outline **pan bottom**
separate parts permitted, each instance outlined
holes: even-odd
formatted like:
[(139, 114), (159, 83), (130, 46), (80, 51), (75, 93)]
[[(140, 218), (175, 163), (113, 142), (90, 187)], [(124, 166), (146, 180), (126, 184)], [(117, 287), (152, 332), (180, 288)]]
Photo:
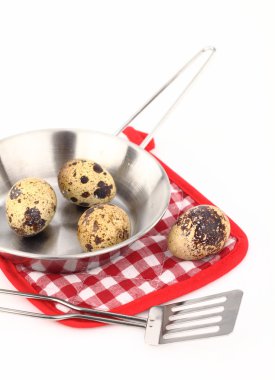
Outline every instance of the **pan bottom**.
[[(61, 256), (82, 253), (82, 251), (77, 236), (77, 224), (79, 219), (85, 208), (73, 204), (65, 200), (62, 196), (58, 187), (56, 178), (45, 178), (46, 181), (51, 184), (55, 191), (57, 196), (57, 208), (56, 213), (50, 225), (38, 235), (31, 237), (21, 237), (17, 235), (10, 228), (6, 219), (5, 210), (5, 201), (7, 194), (2, 195), (0, 199), (0, 246), (4, 247), (8, 250), (15, 250), (37, 254), (45, 256)], [(129, 204), (118, 193), (111, 203), (120, 206), (126, 211), (129, 216), (131, 224), (131, 234), (135, 233), (136, 218), (134, 213)]]

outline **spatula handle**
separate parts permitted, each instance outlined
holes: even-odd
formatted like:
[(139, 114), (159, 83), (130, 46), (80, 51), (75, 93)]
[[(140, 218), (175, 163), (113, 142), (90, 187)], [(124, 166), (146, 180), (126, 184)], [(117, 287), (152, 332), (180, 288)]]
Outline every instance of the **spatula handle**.
[[(106, 323), (117, 323), (113, 321), (120, 321), (119, 325), (120, 324), (125, 324), (129, 325), (145, 327), (147, 320), (144, 318), (116, 313), (98, 310), (90, 308), (81, 307), (73, 304), (60, 298), (32, 293), (19, 292), (14, 290), (4, 289), (0, 289), (0, 294), (4, 294), (15, 295), (23, 297), (30, 299), (35, 299), (44, 301), (53, 302), (56, 304), (60, 304), (72, 310), (77, 310), (75, 311), (86, 313), (86, 314), (76, 314), (72, 317), (73, 314), (63, 314), (51, 316), (49, 319), (72, 319), (72, 318), (93, 320)], [(34, 313), (29, 312), (20, 310), (5, 308), (0, 308), (0, 311), (12, 313), (32, 316), (42, 318), (44, 314)], [(88, 313), (92, 315), (87, 316)], [(93, 316), (93, 319), (89, 318)], [(104, 316), (108, 318), (100, 317)], [(45, 318), (48, 316), (46, 314)], [(99, 315), (98, 317), (94, 315)]]
[(52, 315), (32, 312), (28, 311), (9, 308), (0, 307), (0, 312), (12, 314), (22, 315), (30, 317), (60, 321), (62, 320), (77, 319), (94, 321), (109, 324), (113, 324), (128, 325), (138, 327), (145, 327), (145, 326), (136, 322), (118, 319), (107, 318), (98, 316), (83, 314), (72, 313), (64, 314), (58, 314)]

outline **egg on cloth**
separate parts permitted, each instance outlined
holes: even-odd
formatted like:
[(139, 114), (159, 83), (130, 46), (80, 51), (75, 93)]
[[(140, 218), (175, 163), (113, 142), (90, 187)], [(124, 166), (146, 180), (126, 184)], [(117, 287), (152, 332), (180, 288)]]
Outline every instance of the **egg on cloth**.
[(168, 247), (172, 254), (177, 257), (184, 260), (194, 260), (201, 259), (209, 255), (215, 254), (221, 251), (229, 237), (230, 233), (230, 223), (228, 218), (218, 207), (207, 205), (199, 205), (188, 210), (180, 216), (178, 220), (171, 230), (168, 236)]
[(78, 223), (78, 238), (82, 249), (86, 252), (92, 251), (109, 247), (119, 243), (129, 238), (130, 234), (130, 221), (126, 212), (118, 206), (110, 204), (105, 204), (103, 205), (95, 205), (84, 212), (81, 216)]
[(60, 190), (64, 197), (77, 205), (84, 207), (89, 207), (98, 204), (106, 203), (113, 199), (116, 194), (116, 187), (113, 178), (109, 172), (94, 161), (79, 159), (76, 159), (66, 162), (59, 172), (58, 177), (58, 182)]
[(26, 178), (15, 183), (9, 192), (6, 201), (6, 215), (9, 225), (18, 235), (27, 237), (28, 236), (33, 236), (44, 230), (50, 223), (55, 213), (57, 204), (56, 195), (53, 189), (46, 181), (36, 178)]

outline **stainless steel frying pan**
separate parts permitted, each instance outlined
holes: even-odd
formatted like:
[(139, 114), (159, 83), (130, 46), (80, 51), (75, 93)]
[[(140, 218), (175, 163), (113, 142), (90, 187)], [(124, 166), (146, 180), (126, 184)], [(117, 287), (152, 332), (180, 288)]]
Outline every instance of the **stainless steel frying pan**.
[[(169, 180), (163, 168), (154, 157), (143, 149), (151, 139), (153, 134), (170, 111), (174, 104), (166, 113), (158, 124), (143, 142), (141, 147), (127, 141), (119, 137), (92, 131), (74, 130), (44, 130), (20, 134), (0, 141), (0, 251), (2, 256), (16, 263), (20, 263), (35, 270), (55, 272), (74, 272), (86, 270), (102, 264), (112, 256), (116, 254), (123, 254), (123, 247), (128, 246), (148, 232), (161, 218), (168, 207), (170, 196), (170, 185)], [(76, 228), (77, 222), (84, 209), (71, 204), (61, 196), (57, 184), (57, 175), (59, 170), (64, 163), (73, 158), (84, 158), (96, 161), (108, 169), (113, 176), (117, 187), (117, 195), (112, 203), (119, 205), (128, 213), (131, 223), (131, 235), (129, 239), (115, 246), (93, 252), (83, 253), (77, 239)], [(9, 227), (6, 221), (5, 210), (5, 201), (8, 191), (15, 182), (25, 177), (37, 177), (42, 178), (49, 182), (56, 191), (58, 202), (57, 212), (51, 224), (45, 231), (31, 238), (23, 238), (16, 235)], [(205, 52), (210, 52), (207, 59), (177, 99), (174, 105), (202, 70), (214, 52), (215, 48), (205, 48), (198, 53), (175, 75), (142, 107), (132, 116), (118, 132), (117, 135), (138, 116), (161, 93), (196, 59)]]

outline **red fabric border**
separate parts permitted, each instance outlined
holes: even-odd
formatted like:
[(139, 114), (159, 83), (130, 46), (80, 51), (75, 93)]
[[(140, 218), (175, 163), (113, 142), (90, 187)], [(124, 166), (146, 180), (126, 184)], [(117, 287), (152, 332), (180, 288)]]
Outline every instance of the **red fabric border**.
[[(235, 247), (228, 255), (214, 265), (208, 267), (192, 277), (175, 284), (153, 292), (118, 308), (111, 311), (133, 315), (145, 310), (154, 305), (164, 303), (198, 289), (222, 276), (231, 270), (241, 262), (247, 253), (248, 247), (248, 240), (245, 234), (235, 222), (230, 219), (231, 227), (231, 234), (237, 239)], [(37, 293), (34, 289), (24, 278), (20, 276), (14, 264), (0, 257), (0, 267), (5, 275), (9, 280), (19, 291)], [(170, 179), (194, 199), (198, 204), (213, 204), (197, 190), (157, 158), (166, 171)], [(82, 328), (101, 326), (104, 324), (96, 322), (72, 320), (58, 322), (68, 326)], [(41, 311), (46, 314), (56, 314), (56, 308), (49, 302), (45, 302), (37, 300), (28, 300)], [(131, 141), (140, 145), (146, 134), (138, 131), (129, 126), (124, 132)], [(145, 149), (149, 151), (154, 148), (154, 142), (151, 142)]]

